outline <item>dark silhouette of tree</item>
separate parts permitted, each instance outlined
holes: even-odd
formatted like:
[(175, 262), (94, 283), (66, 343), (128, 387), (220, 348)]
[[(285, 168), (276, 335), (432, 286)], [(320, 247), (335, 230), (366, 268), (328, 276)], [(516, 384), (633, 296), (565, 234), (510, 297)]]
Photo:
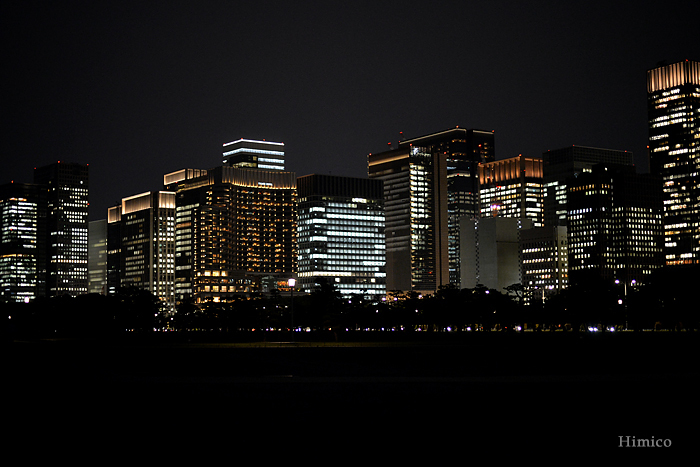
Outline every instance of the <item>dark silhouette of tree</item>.
[(334, 283), (326, 278), (321, 278), (317, 286), (309, 295), (309, 302), (306, 317), (306, 325), (314, 329), (327, 329), (336, 326), (340, 323), (340, 318), (344, 308), (343, 300), (341, 295)]
[(158, 318), (164, 310), (164, 305), (159, 298), (149, 291), (134, 287), (123, 287), (118, 289), (114, 297), (118, 305), (117, 313), (114, 318), (118, 329), (127, 330), (131, 330), (139, 332), (149, 332), (153, 330), (157, 323)]

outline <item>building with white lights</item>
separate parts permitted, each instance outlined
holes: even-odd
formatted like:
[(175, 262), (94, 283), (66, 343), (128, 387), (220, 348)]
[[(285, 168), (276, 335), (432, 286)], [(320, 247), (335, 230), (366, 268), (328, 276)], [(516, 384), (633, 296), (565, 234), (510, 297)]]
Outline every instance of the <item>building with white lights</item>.
[(447, 187), (448, 235), (448, 252), (450, 283), (456, 287), (460, 286), (460, 261), (459, 222), (462, 217), (472, 218), (479, 217), (479, 190), (478, 167), (480, 163), (495, 161), (495, 153), (494, 130), (488, 130), (468, 129), (456, 127), (415, 138), (399, 140), (399, 147), (420, 147), (425, 153), (445, 155), (446, 165)]
[(38, 290), (37, 266), (40, 261), (40, 255), (38, 227), (39, 200), (40, 186), (31, 184), (17, 183), (11, 183), (0, 186), (0, 300), (11, 302), (27, 302), (36, 298)]
[(534, 299), (544, 300), (566, 288), (568, 284), (568, 249), (567, 226), (554, 226), (529, 229), (525, 229), (520, 232), (520, 246), (522, 265), (522, 282), (526, 300), (530, 301)]
[(304, 292), (313, 292), (323, 280), (333, 283), (344, 298), (359, 294), (368, 299), (386, 297), (386, 285), (385, 222), (382, 180), (377, 180), (314, 174), (297, 178), (298, 202), (298, 286)]
[(285, 162), (284, 143), (246, 139), (240, 139), (223, 145), (223, 165), (231, 167), (248, 168), (285, 171)]
[(133, 287), (149, 291), (159, 298), (167, 307), (168, 312), (174, 312), (175, 300), (175, 193), (166, 191), (152, 191), (124, 198), (120, 206), (116, 206), (108, 210), (109, 235), (119, 235), (117, 240), (108, 241), (112, 246), (116, 243), (119, 247), (110, 249), (110, 254), (113, 258), (111, 265), (118, 265), (118, 287)]
[(44, 260), (37, 265), (39, 278), (45, 277), (45, 289), (39, 291), (39, 295), (55, 296), (62, 295), (74, 296), (87, 293), (88, 289), (88, 219), (89, 193), (88, 188), (89, 176), (88, 165), (74, 163), (58, 162), (57, 163), (34, 169), (34, 183), (42, 185), (44, 203), (39, 208), (39, 236), (45, 236)]
[(650, 172), (663, 178), (663, 205), (665, 260), (668, 266), (700, 264), (700, 62), (687, 60), (681, 62), (660, 65), (647, 72)]
[(664, 266), (663, 245), (662, 202), (659, 177), (648, 174), (636, 174), (633, 166), (617, 166), (601, 164), (593, 167), (592, 171), (567, 180), (569, 280), (573, 285), (592, 276), (609, 281), (616, 280), (629, 284), (634, 283), (643, 285), (652, 272)]
[(543, 223), (543, 199), (542, 186), (543, 168), (542, 159), (538, 157), (526, 157), (521, 155), (512, 158), (479, 164), (480, 200), (480, 214), (481, 218), (494, 217), (505, 217), (525, 219), (530, 219), (535, 227), (541, 227)]
[(448, 247), (447, 164), (445, 153), (433, 152), (417, 146), (404, 145), (399, 148), (368, 156), (368, 168), (369, 178), (383, 181), (386, 222), (385, 232), (386, 244), (387, 291), (411, 291), (433, 293), (441, 286), (450, 284)]
[(633, 153), (628, 151), (572, 145), (567, 147), (547, 151), (542, 154), (543, 164), (543, 187), (544, 223), (545, 227), (566, 226), (567, 213), (566, 180), (579, 174), (591, 171), (593, 166), (599, 163), (631, 166), (634, 164)]

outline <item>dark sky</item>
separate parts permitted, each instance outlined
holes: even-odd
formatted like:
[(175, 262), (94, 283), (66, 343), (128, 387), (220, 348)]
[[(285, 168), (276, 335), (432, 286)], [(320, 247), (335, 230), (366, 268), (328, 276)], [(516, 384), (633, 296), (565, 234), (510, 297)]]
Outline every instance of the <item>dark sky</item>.
[(161, 187), (163, 174), (185, 167), (209, 168), (220, 165), (222, 144), (242, 137), (285, 142), (287, 169), (299, 174), (324, 173), (366, 177), (366, 154), (383, 150), (400, 136), (413, 137), (456, 126), (495, 130), (497, 159), (532, 154), (573, 144), (634, 151), (640, 173), (647, 171), (645, 72), (662, 60), (700, 59), (699, 8), (694, 1), (592, 1), (364, 1), (342, 2), (127, 1), (8, 2), (2, 8), (4, 55), (5, 97), (2, 149), (4, 171), (0, 183), (32, 180), (32, 168), (59, 160), (90, 163), (91, 219), (106, 218), (106, 209), (124, 197)]

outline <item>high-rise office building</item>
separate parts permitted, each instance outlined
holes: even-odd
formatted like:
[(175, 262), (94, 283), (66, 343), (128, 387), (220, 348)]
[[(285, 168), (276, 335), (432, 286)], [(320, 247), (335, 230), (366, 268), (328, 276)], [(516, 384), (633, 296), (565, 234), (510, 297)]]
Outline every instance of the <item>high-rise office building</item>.
[(383, 182), (379, 180), (313, 174), (297, 178), (298, 201), (298, 286), (305, 292), (313, 292), (323, 279), (332, 282), (343, 296), (361, 295), (369, 299), (386, 296), (385, 220), (383, 194)]
[(567, 207), (566, 202), (566, 180), (581, 173), (590, 172), (593, 166), (600, 163), (622, 165), (634, 165), (633, 153), (626, 151), (574, 145), (544, 152), (542, 156), (543, 162), (543, 183), (544, 225), (548, 227), (561, 226), (566, 226)]
[(223, 145), (223, 165), (232, 167), (274, 170), (284, 171), (285, 167), (285, 161), (284, 144), (279, 142), (275, 142), (246, 139), (240, 139)]
[(108, 252), (107, 234), (108, 232), (106, 219), (89, 222), (88, 241), (88, 293), (103, 294), (107, 294), (107, 278), (108, 264), (107, 260)]
[(568, 243), (566, 226), (554, 226), (529, 229), (525, 229), (520, 232), (520, 247), (522, 263), (522, 282), (526, 300), (539, 299), (543, 300), (567, 287), (568, 283)]
[(37, 297), (38, 282), (37, 265), (41, 261), (39, 243), (38, 221), (40, 201), (40, 186), (26, 183), (8, 183), (0, 187), (0, 300), (14, 302), (27, 302)]
[(211, 301), (224, 301), (262, 290), (262, 282), (267, 278), (287, 279), (297, 272), (296, 212), (297, 194), (295, 173), (289, 172), (224, 166), (208, 170), (185, 170), (166, 175), (165, 183), (168, 188), (177, 191), (176, 226), (176, 292), (178, 301), (190, 299), (197, 303)]
[(407, 144), (391, 150), (368, 156), (368, 168), (369, 178), (383, 180), (386, 223), (386, 237), (387, 291), (416, 291), (432, 293), (442, 285), (449, 285), (447, 197), (447, 172), (446, 153), (428, 151), (420, 147)]
[(87, 165), (73, 163), (59, 162), (44, 167), (36, 168), (34, 172), (34, 182), (43, 185), (45, 204), (39, 207), (39, 232), (46, 235), (45, 246), (45, 262), (37, 265), (39, 276), (45, 275), (45, 289), (43, 294), (49, 296), (86, 294), (88, 289), (88, 191), (89, 173)]
[(542, 184), (543, 170), (542, 159), (538, 157), (526, 157), (521, 155), (517, 157), (479, 164), (480, 198), (480, 217), (506, 217), (526, 219), (530, 219), (535, 227), (541, 227), (543, 223), (543, 207)]
[(577, 283), (589, 273), (606, 280), (618, 280), (628, 284), (634, 283), (643, 284), (653, 271), (663, 266), (663, 237), (661, 192), (658, 188), (660, 182), (659, 178), (649, 174), (637, 175), (633, 166), (600, 165), (593, 166), (592, 171), (567, 180), (569, 277), (571, 283)]
[(463, 217), (471, 218), (479, 216), (479, 193), (478, 164), (495, 160), (495, 152), (494, 131), (489, 131), (456, 127), (419, 137), (400, 141), (398, 147), (421, 147), (424, 152), (431, 154), (444, 154), (446, 162), (447, 184), (448, 240), (448, 251), (450, 283), (459, 287), (460, 277), (460, 263), (459, 220)]
[(121, 220), (122, 206), (118, 205), (108, 209), (107, 224), (107, 276), (106, 293), (110, 295), (117, 293), (118, 288), (121, 287), (121, 250), (122, 246), (121, 235)]
[(650, 172), (663, 178), (665, 246), (665, 261), (668, 266), (700, 264), (700, 62), (687, 60), (680, 62), (658, 66), (647, 72), (647, 82)]
[[(174, 312), (175, 300), (174, 282), (175, 278), (175, 193), (166, 191), (147, 192), (122, 199), (121, 206), (109, 209), (108, 221), (120, 227), (109, 230), (109, 234), (118, 235), (119, 248), (112, 248), (113, 255), (119, 257), (118, 276), (118, 287), (133, 287), (150, 291), (166, 305), (168, 313)], [(119, 214), (114, 213), (118, 208)]]

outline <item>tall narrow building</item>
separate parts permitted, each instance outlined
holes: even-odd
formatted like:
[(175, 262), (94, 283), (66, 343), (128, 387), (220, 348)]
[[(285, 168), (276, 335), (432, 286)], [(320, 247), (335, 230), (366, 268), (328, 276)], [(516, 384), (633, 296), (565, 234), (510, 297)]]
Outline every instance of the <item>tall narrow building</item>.
[(49, 296), (86, 294), (88, 290), (88, 225), (89, 185), (88, 166), (83, 164), (60, 162), (43, 167), (34, 170), (34, 182), (43, 185), (45, 204), (39, 208), (39, 235), (45, 234), (45, 262), (37, 265), (39, 276), (45, 276), (45, 290), (40, 294)]
[(108, 293), (107, 282), (108, 268), (107, 251), (108, 245), (107, 241), (108, 225), (106, 219), (89, 222), (89, 228), (88, 237), (89, 241), (88, 250), (88, 293), (100, 294), (104, 295)]
[(322, 280), (333, 282), (344, 298), (359, 294), (368, 299), (379, 299), (386, 296), (385, 220), (383, 196), (383, 184), (380, 180), (313, 174), (297, 178), (299, 203), (298, 208), (298, 286), (305, 292), (313, 292)]
[(368, 168), (369, 178), (383, 180), (386, 221), (386, 230), (387, 291), (415, 291), (431, 293), (450, 282), (448, 252), (447, 172), (446, 153), (428, 150), (422, 147), (406, 144), (392, 150), (368, 156)]
[(668, 266), (700, 264), (700, 61), (685, 61), (658, 66), (647, 72), (647, 83), (650, 169), (652, 174), (660, 175), (663, 180), (665, 248), (665, 259)]
[(33, 184), (19, 183), (8, 183), (0, 187), (0, 300), (11, 302), (27, 302), (36, 298), (38, 292), (39, 280), (37, 269), (42, 260), (38, 227), (41, 187)]
[(117, 293), (117, 289), (121, 286), (121, 253), (122, 249), (121, 234), (121, 219), (122, 207), (119, 205), (108, 209), (107, 224), (107, 274), (106, 293), (111, 295)]
[(115, 216), (112, 209), (109, 214), (114, 224), (119, 224), (119, 229), (110, 230), (109, 233), (118, 235), (119, 252), (118, 287), (132, 287), (148, 290), (160, 299), (167, 306), (167, 312), (174, 312), (175, 302), (175, 193), (164, 191), (152, 191), (124, 198), (119, 208), (119, 216)]

